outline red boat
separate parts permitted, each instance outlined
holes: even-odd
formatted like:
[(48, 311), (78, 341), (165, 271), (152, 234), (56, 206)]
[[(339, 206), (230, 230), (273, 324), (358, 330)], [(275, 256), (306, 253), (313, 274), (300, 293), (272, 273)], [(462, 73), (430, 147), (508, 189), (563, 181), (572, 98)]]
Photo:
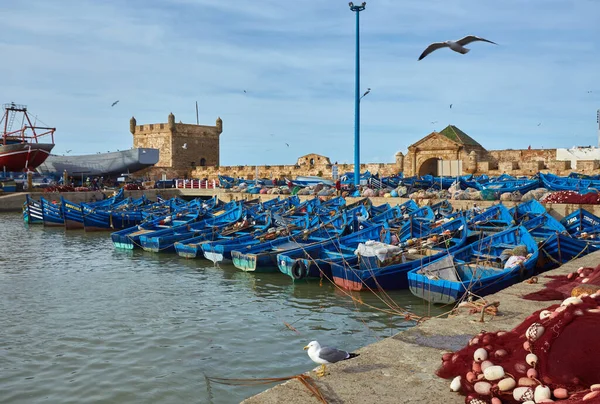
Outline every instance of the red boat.
[[(54, 136), (55, 128), (43, 127), (35, 126), (30, 119), (25, 105), (18, 105), (13, 103), (3, 105), (5, 112), (0, 122), (4, 129), (0, 143), (0, 170), (16, 172), (21, 171), (30, 171), (34, 169), (44, 162), (49, 155), (54, 146)], [(19, 115), (23, 126), (20, 129), (12, 131), (13, 124)]]

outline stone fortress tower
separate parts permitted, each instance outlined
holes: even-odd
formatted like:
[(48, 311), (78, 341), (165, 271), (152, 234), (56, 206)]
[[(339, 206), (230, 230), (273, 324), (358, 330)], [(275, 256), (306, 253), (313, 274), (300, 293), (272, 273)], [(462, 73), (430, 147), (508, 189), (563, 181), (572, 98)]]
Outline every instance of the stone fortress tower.
[(141, 176), (146, 176), (153, 180), (158, 180), (164, 178), (182, 178), (188, 176), (189, 172), (197, 167), (218, 166), (220, 153), (219, 140), (223, 124), (221, 118), (217, 118), (215, 126), (176, 123), (174, 114), (170, 112), (167, 123), (159, 123), (138, 125), (134, 116), (130, 121), (130, 131), (133, 136), (133, 148), (140, 148), (144, 147), (160, 149), (159, 161), (155, 166), (136, 173)]

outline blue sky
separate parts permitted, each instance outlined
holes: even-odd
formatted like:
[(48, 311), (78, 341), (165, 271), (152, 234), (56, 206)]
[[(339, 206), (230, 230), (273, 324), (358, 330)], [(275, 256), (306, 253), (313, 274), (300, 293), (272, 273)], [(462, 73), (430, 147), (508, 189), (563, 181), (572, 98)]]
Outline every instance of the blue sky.
[[(341, 162), (353, 162), (355, 21), (346, 1), (230, 0), (29, 0), (25, 2), (0, 1), (0, 56), (0, 102), (23, 103), (46, 124), (57, 127), (55, 153), (81, 154), (132, 147), (129, 120), (134, 115), (139, 123), (165, 122), (170, 111), (182, 122), (195, 123), (195, 101), (199, 106), (201, 124), (213, 124), (218, 115), (224, 120), (224, 131), (221, 137), (221, 165), (292, 164), (300, 156), (314, 151)], [(597, 144), (596, 110), (600, 107), (600, 0), (372, 0), (361, 14), (361, 90), (373, 89), (361, 103), (361, 162), (391, 162), (395, 153), (435, 130), (453, 123), (489, 149), (558, 147)], [(468, 34), (479, 35), (500, 44), (473, 43), (465, 56), (443, 48), (419, 62), (417, 58), (430, 42), (461, 38)]]

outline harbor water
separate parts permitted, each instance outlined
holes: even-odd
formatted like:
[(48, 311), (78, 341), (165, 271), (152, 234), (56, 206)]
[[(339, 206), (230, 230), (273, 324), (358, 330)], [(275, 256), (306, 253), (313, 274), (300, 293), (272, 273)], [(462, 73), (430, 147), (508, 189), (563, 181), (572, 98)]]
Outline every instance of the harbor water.
[[(356, 294), (354, 300), (327, 282), (295, 282), (280, 273), (264, 274), (243, 273), (230, 265), (214, 266), (207, 260), (186, 260), (174, 254), (156, 254), (139, 251), (119, 251), (113, 247), (108, 233), (65, 232), (62, 228), (45, 228), (40, 225), (25, 226), (20, 214), (0, 214), (0, 403), (25, 403), (236, 403), (270, 386), (230, 386), (208, 381), (207, 377), (230, 378), (263, 378), (292, 376), (316, 367), (302, 348), (313, 339), (323, 344), (353, 350), (391, 335), (415, 324), (399, 316), (385, 313), (378, 309), (389, 309), (384, 299), (369, 293)], [(405, 290), (386, 294), (396, 303), (420, 315), (438, 315), (442, 310), (430, 307)]]

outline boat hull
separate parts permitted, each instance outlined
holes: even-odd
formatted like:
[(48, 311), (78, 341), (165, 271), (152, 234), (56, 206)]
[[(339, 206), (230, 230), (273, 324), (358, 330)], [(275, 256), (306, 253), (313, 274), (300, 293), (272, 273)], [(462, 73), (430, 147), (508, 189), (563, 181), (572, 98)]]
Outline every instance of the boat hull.
[(49, 156), (55, 144), (45, 143), (15, 143), (4, 145), (0, 144), (0, 168), (4, 168), (8, 171), (21, 171), (25, 169), (34, 169), (44, 163)]
[(120, 175), (126, 172), (134, 172), (152, 166), (158, 162), (159, 156), (159, 150), (148, 148), (138, 148), (122, 151), (89, 155), (68, 156), (46, 155), (46, 158), (37, 166), (37, 171), (42, 174), (53, 175), (61, 175), (65, 170), (69, 173), (84, 172), (86, 176)]

